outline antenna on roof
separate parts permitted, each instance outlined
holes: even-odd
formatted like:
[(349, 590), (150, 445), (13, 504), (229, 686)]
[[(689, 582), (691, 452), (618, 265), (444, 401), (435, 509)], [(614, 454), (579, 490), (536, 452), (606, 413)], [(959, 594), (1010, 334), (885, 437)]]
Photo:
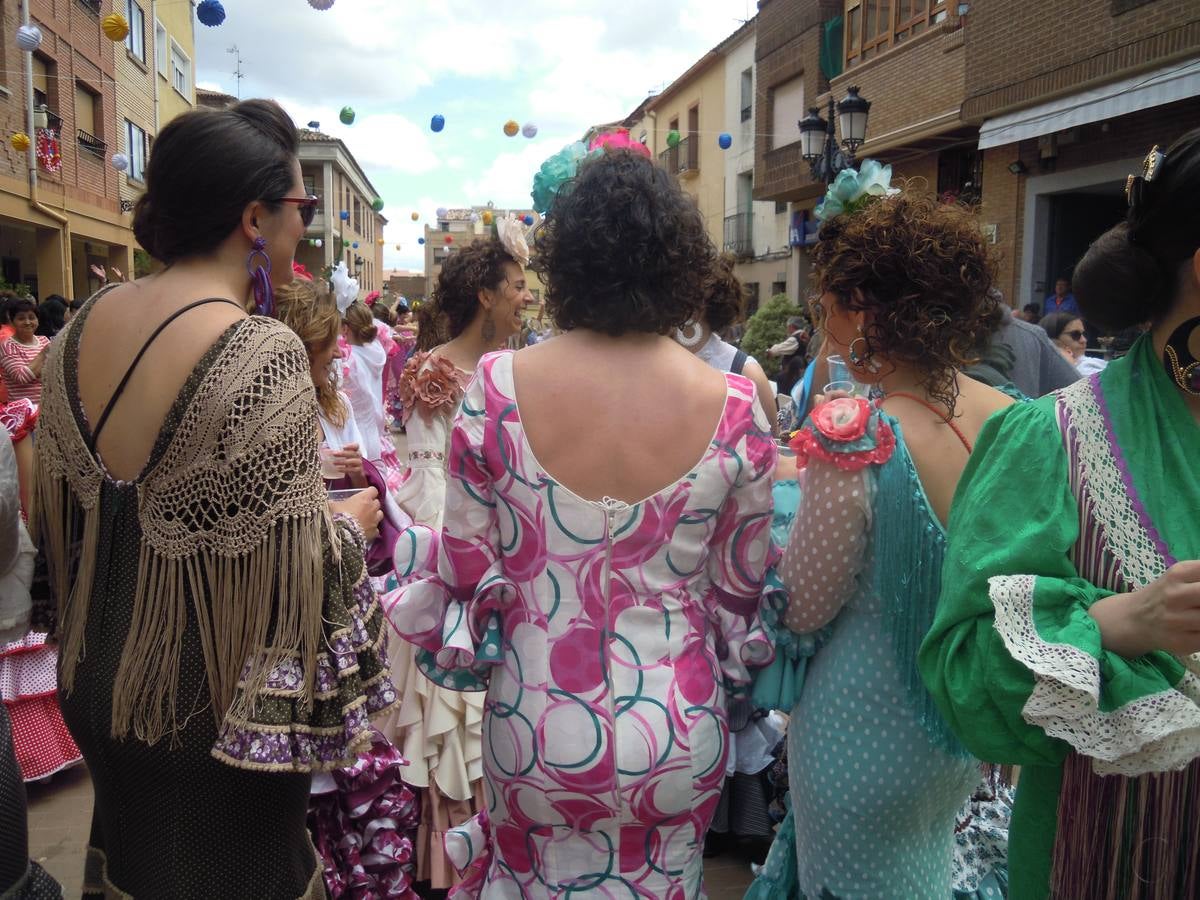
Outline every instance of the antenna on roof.
[(245, 77), (242, 69), (243, 60), (240, 54), (240, 50), (236, 44), (227, 49), (226, 53), (235, 55), (236, 59), (236, 70), (232, 73), (235, 77), (237, 82), (237, 96), (240, 101), (241, 97), (241, 80)]

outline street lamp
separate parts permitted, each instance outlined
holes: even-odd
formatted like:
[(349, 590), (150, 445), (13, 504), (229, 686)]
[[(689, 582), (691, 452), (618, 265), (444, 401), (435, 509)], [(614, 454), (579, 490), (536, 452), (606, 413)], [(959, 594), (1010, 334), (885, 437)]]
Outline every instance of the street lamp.
[[(808, 116), (798, 122), (801, 138), (801, 155), (810, 165), (813, 180), (828, 184), (834, 181), (840, 171), (855, 165), (855, 152), (865, 141), (870, 102), (858, 95), (859, 87), (850, 87), (845, 98), (835, 104), (831, 94), (828, 105), (828, 120), (822, 118), (818, 107), (810, 108)], [(842, 150), (838, 145), (834, 126), (835, 112), (842, 135)]]

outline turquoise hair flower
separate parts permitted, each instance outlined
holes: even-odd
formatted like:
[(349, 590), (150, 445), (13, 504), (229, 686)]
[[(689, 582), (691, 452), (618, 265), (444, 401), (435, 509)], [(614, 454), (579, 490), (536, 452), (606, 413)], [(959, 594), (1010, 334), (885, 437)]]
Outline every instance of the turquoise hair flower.
[(544, 215), (564, 182), (574, 177), (580, 164), (589, 157), (602, 154), (603, 148), (591, 151), (583, 142), (574, 142), (546, 160), (534, 176), (531, 194), (534, 210)]
[(851, 214), (863, 208), (876, 198), (898, 194), (899, 190), (891, 187), (892, 170), (890, 165), (881, 165), (878, 161), (867, 159), (859, 170), (849, 169), (842, 170), (828, 189), (822, 203), (816, 207), (815, 214), (818, 219), (824, 221), (839, 215)]

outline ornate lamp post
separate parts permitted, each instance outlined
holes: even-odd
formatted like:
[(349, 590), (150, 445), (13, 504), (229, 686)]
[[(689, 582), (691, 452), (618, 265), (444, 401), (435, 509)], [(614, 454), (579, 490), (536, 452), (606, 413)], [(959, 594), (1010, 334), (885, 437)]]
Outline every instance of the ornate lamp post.
[(801, 138), (801, 154), (810, 165), (813, 180), (831, 184), (840, 172), (855, 165), (855, 152), (865, 141), (870, 102), (859, 96), (859, 88), (851, 86), (846, 97), (836, 103), (836, 115), (842, 136), (841, 147), (837, 143), (835, 131), (835, 103), (831, 95), (828, 105), (828, 120), (822, 118), (818, 107), (810, 108), (808, 116), (798, 122)]

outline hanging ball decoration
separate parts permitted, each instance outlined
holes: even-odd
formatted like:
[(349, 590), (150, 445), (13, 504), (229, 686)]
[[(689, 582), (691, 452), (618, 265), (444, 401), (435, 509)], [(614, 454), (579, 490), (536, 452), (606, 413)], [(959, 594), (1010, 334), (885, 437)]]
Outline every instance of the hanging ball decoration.
[(394, 249), (399, 252), (402, 248), (402, 245), (398, 243), (394, 245)]
[(350, 125), (355, 121), (356, 114), (353, 108), (349, 106), (344, 106), (339, 113), (339, 119), (343, 124)]
[(333, 7), (335, 0), (308, 0), (310, 7), (320, 11), (328, 10)]
[(443, 131), (445, 124), (445, 117), (441, 114), (434, 114), (430, 121), (430, 127), (433, 132), (437, 133)]
[(449, 245), (453, 243), (453, 235), (447, 234), (444, 239), (445, 244)]
[(726, 150), (730, 148), (732, 144), (732, 136), (728, 133), (721, 133), (718, 137), (718, 145), (722, 150)]
[(314, 240), (314, 246), (319, 248), (323, 247), (323, 239), (318, 238)]
[(470, 215), (470, 220), (473, 224), (480, 222), (480, 217), (478, 213), (472, 212)]
[(307, 127), (311, 130), (318, 131), (320, 128), (320, 122), (315, 120), (307, 122)]
[(673, 148), (677, 147), (681, 140), (680, 134), (678, 130), (673, 129), (668, 132), (666, 140), (668, 147)]
[(485, 226), (491, 226), (494, 221), (494, 214), (489, 210), (485, 210), (482, 214), (482, 221)]
[(359, 242), (355, 241), (351, 244), (352, 249), (358, 249), (359, 247)]
[(118, 13), (111, 13), (103, 19), (101, 25), (103, 31), (108, 38), (114, 42), (121, 42), (128, 36), (130, 29), (129, 25), (124, 16)]
[(126, 171), (129, 165), (129, 159), (125, 154), (119, 153), (114, 153), (111, 159), (111, 165), (114, 170), (121, 172)]
[(415, 211), (411, 213), (411, 218), (414, 222), (419, 220), (420, 216), (418, 212)]
[(211, 27), (215, 27), (221, 25), (224, 21), (226, 17), (226, 12), (220, 0), (202, 0), (197, 7), (197, 17), (200, 22), (206, 26)]
[(439, 219), (446, 219), (448, 215), (448, 210), (444, 207), (439, 207), (436, 211), (436, 217)]
[(375, 197), (371, 204), (371, 208), (376, 212), (381, 212), (384, 207), (384, 202), (381, 198)]
[(16, 33), (16, 44), (22, 51), (31, 52), (38, 49), (42, 41), (42, 32), (35, 24), (18, 26)]
[(380, 246), (384, 246), (385, 242), (384, 238), (381, 237), (377, 239), (377, 245)]
[(527, 226), (532, 226), (535, 220), (532, 214), (527, 214), (522, 217), (523, 223)]
[(517, 135), (520, 130), (520, 126), (518, 122), (510, 119), (504, 124), (503, 129), (505, 135), (509, 137), (513, 137)]
[(426, 243), (425, 239), (424, 237), (420, 237), (419, 239), (418, 237), (418, 244), (423, 245)]
[(350, 214), (348, 210), (341, 210), (339, 213), (339, 217), (341, 221), (348, 221), (350, 217)]
[(538, 132), (538, 128), (536, 124), (529, 122), (524, 125), (521, 130), (522, 135), (526, 138), (529, 139), (535, 138)]
[(10, 136), (10, 144), (15, 151), (20, 152), (25, 152), (31, 147), (31, 141), (28, 135), (22, 132), (16, 132)]

